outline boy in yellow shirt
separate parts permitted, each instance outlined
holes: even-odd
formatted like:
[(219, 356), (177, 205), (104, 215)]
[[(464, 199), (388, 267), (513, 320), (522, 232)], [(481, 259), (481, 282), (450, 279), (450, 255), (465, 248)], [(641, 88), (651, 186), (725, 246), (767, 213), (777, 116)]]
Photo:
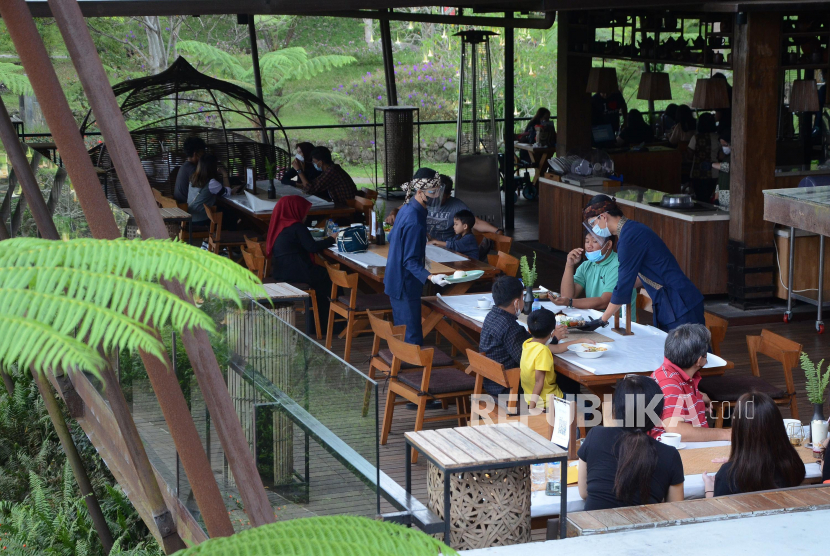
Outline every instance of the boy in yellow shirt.
[(593, 343), (592, 341), (576, 340), (550, 345), (554, 338), (560, 339), (566, 335), (567, 329), (564, 325), (557, 327), (554, 313), (547, 309), (543, 308), (532, 312), (528, 317), (527, 324), (531, 337), (524, 342), (520, 364), (521, 385), (529, 408), (545, 408), (549, 396), (563, 397), (563, 392), (556, 382), (556, 374), (554, 370), (553, 354), (566, 352), (568, 345), (575, 343)]

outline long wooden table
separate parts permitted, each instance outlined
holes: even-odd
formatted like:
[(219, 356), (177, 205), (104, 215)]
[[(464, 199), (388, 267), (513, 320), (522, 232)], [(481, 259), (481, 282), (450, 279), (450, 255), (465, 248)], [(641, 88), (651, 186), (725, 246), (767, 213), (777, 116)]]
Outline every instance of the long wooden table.
[[(603, 395), (613, 393), (613, 388), (617, 381), (623, 378), (629, 372), (623, 371), (617, 374), (597, 375), (570, 363), (564, 359), (556, 358), (556, 371), (576, 381), (602, 399)], [(476, 336), (481, 333), (482, 323), (457, 312), (443, 302), (437, 297), (427, 297), (422, 300), (424, 308), (429, 311), (431, 315), (436, 315), (440, 318), (446, 317)], [(446, 335), (449, 342), (463, 353), (468, 349), (478, 350), (478, 346), (463, 337), (458, 331), (447, 325), (449, 329), (456, 333), (452, 336)], [(708, 368), (701, 370), (702, 376), (718, 376), (723, 374), (727, 368), (732, 368), (732, 364), (728, 362), (727, 366)], [(614, 335), (613, 331), (608, 333)]]
[[(250, 206), (236, 201), (235, 199), (224, 197), (220, 197), (216, 200), (220, 206), (237, 211), (242, 214), (259, 228), (267, 229), (273, 211), (253, 211)], [(314, 220), (325, 223), (328, 218), (335, 219), (350, 217), (355, 213), (354, 207), (348, 207), (338, 206), (333, 203), (328, 203), (325, 205), (317, 207), (312, 206), (308, 214), (308, 219)], [(259, 182), (257, 197), (263, 199), (267, 199), (267, 185), (264, 190)], [(310, 197), (296, 188), (288, 186), (280, 186), (284, 189), (288, 187), (292, 190), (296, 190), (297, 194), (305, 198)]]
[[(358, 273), (362, 281), (378, 293), (382, 293), (384, 289), (383, 279), (385, 274), (385, 267), (364, 267), (332, 250), (327, 249), (319, 254), (332, 261), (342, 265)], [(463, 336), (448, 323), (443, 320), (443, 315), (422, 306), (422, 330), (424, 336), (436, 329), (454, 345), (467, 345), (472, 346)], [(450, 275), (455, 271), (460, 270), (466, 271), (477, 270), (485, 271), (480, 279), (491, 279), (502, 273), (498, 268), (483, 262), (465, 258), (464, 261), (437, 263), (433, 262), (429, 268), (431, 273), (442, 273)], [(451, 285), (441, 295), (461, 295), (467, 292), (476, 282), (472, 281)], [(368, 247), (370, 251), (386, 258), (389, 248), (388, 243), (382, 247), (373, 244)], [(355, 325), (364, 327), (368, 324), (364, 321), (360, 321)]]

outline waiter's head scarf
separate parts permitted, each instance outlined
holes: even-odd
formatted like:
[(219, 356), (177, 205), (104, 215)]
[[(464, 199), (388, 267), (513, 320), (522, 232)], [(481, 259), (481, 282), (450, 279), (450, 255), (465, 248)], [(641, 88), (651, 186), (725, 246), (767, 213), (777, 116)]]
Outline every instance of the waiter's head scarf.
[(591, 236), (601, 245), (604, 245), (608, 238), (604, 238), (597, 235), (593, 232), (592, 227), (587, 223), (592, 219), (606, 212), (620, 212), (615, 198), (604, 195), (596, 195), (590, 201), (583, 211), (583, 225)]
[(411, 197), (420, 190), (441, 189), (442, 185), (440, 175), (436, 172), (430, 177), (419, 177), (412, 180), (401, 185), (401, 187), (406, 194), (405, 204), (409, 202)]
[(283, 197), (278, 201), (273, 209), (266, 240), (266, 254), (270, 257), (275, 242), (280, 233), (287, 227), (298, 222), (304, 222), (311, 207), (311, 203), (303, 197), (296, 195), (292, 195)]

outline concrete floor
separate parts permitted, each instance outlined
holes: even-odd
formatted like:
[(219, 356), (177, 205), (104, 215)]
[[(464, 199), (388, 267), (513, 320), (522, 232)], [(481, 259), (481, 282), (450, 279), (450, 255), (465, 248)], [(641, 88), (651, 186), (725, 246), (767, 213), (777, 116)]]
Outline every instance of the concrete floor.
[(567, 554), (571, 556), (594, 556), (598, 554), (611, 554), (615, 556), (653, 554), (669, 554), (673, 556), (694, 555), (709, 553), (737, 555), (786, 555), (801, 554), (810, 555), (824, 553), (825, 536), (830, 510), (824, 510), (769, 516), (764, 516), (609, 534), (535, 543), (531, 546), (521, 545), (466, 551), (464, 556), (526, 556), (529, 548), (534, 554)]

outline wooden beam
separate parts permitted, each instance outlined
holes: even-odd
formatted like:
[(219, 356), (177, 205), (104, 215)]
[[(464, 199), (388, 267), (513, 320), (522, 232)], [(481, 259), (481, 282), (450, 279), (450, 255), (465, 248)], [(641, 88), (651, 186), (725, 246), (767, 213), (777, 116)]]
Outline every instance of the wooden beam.
[(592, 62), (591, 58), (569, 55), (569, 44), (572, 38), (581, 43), (587, 42), (587, 36), (572, 36), (579, 33), (585, 35), (586, 31), (572, 28), (569, 24), (571, 17), (571, 13), (563, 13), (559, 15), (558, 38), (557, 67), (558, 78), (557, 89), (557, 156), (564, 156), (576, 150), (591, 149), (591, 95), (585, 91)]

